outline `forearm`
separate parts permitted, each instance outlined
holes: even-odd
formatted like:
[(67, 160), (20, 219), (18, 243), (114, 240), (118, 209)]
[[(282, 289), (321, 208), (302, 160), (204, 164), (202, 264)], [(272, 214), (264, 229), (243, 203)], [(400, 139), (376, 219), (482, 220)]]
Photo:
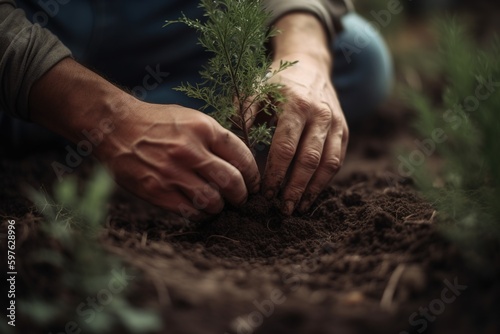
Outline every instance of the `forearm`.
[(121, 90), (98, 75), (82, 66), (70, 58), (65, 58), (45, 74), (33, 85), (29, 98), (29, 107), (31, 115), (33, 121), (75, 142), (84, 138), (82, 131), (90, 131), (104, 127), (115, 129), (125, 124), (124, 119), (132, 117), (131, 107), (137, 102), (135, 98)]
[(319, 20), (313, 14), (296, 12), (287, 14), (281, 18), (275, 23), (275, 27), (280, 30), (280, 33), (272, 39), (271, 43), (274, 59), (282, 59), (292, 61), (297, 60), (292, 57), (303, 55), (318, 61), (317, 63), (325, 66), (325, 70), (330, 71), (333, 65), (333, 59), (329, 47), (328, 34)]

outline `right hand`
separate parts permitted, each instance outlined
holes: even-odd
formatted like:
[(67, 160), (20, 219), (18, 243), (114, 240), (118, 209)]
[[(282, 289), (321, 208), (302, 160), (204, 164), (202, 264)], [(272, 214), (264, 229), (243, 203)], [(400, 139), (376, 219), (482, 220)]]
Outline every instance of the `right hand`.
[(237, 206), (245, 202), (249, 192), (259, 192), (260, 175), (251, 152), (238, 137), (218, 124), (214, 119), (198, 111), (173, 105), (155, 105), (142, 102), (119, 89), (101, 77), (67, 57), (50, 69), (33, 85), (29, 97), (30, 112), (32, 120), (76, 143), (86, 138), (81, 131), (90, 131), (106, 120), (112, 123), (112, 131), (107, 133), (93, 152), (114, 174), (117, 183), (142, 198), (154, 204), (179, 214), (188, 220), (199, 220), (222, 211), (225, 201)]
[(97, 150), (96, 155), (114, 173), (117, 183), (142, 198), (156, 205), (178, 214), (189, 220), (199, 220), (218, 213), (223, 209), (225, 201), (237, 206), (245, 203), (249, 193), (259, 192), (260, 176), (253, 155), (243, 142), (235, 135), (221, 126), (212, 118), (198, 111), (175, 105), (156, 105), (137, 101), (126, 107), (131, 111), (116, 123), (115, 130), (107, 136)]

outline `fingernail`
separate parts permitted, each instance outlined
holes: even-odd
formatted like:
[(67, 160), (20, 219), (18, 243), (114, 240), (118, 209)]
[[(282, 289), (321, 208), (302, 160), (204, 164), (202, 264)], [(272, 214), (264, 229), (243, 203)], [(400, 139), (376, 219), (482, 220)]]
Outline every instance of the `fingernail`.
[(274, 197), (274, 191), (272, 190), (267, 190), (265, 194), (265, 198), (269, 200), (273, 199)]
[(293, 201), (285, 201), (283, 211), (284, 214), (289, 216), (292, 215), (293, 212), (295, 208), (295, 205)]

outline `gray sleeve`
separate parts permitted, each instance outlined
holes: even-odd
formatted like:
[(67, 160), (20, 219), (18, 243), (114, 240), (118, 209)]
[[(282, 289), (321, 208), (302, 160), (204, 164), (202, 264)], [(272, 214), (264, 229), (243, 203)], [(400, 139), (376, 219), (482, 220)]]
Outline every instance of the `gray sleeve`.
[(335, 32), (339, 32), (343, 29), (340, 18), (348, 12), (354, 10), (351, 0), (262, 0), (264, 7), (271, 12), (271, 23), (275, 21), (280, 17), (289, 12), (296, 11), (305, 11), (310, 12), (316, 15), (324, 25), (330, 36), (334, 36)]
[(0, 0), (0, 112), (5, 112), (15, 117), (29, 120), (28, 97), (32, 86), (39, 78), (61, 60), (71, 55), (70, 51), (60, 42), (58, 38), (37, 24), (33, 24), (27, 20), (23, 11), (16, 8), (14, 0)]

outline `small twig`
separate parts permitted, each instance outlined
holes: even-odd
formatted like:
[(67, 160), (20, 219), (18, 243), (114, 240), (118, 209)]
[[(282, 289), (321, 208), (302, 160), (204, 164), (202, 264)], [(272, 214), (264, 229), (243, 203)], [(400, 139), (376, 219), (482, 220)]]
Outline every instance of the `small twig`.
[(220, 235), (212, 235), (207, 238), (207, 242), (212, 238), (219, 238), (226, 239), (233, 242), (238, 243), (240, 243), (240, 241), (232, 239), (228, 237)]
[(434, 210), (431, 216), (428, 220), (424, 219), (414, 219), (412, 220), (407, 218), (410, 218), (416, 215), (417, 214), (413, 214), (408, 216), (404, 218), (403, 224), (410, 224), (423, 225), (421, 224), (428, 225), (433, 224), (435, 216), (436, 216), (437, 212), (438, 211)]
[(382, 297), (380, 304), (381, 308), (387, 311), (393, 311), (393, 301), (395, 293), (401, 277), (405, 269), (405, 264), (399, 264), (392, 274), (387, 285)]
[(141, 241), (141, 245), (142, 247), (146, 247), (148, 235), (147, 232), (144, 232), (142, 235)]
[(431, 224), (434, 223), (434, 218), (436, 217), (437, 213), (437, 212), (438, 211), (434, 210), (429, 220)]
[(430, 225), (433, 223), (427, 220), (406, 220), (402, 223), (404, 224), (413, 225)]
[(309, 216), (310, 217), (312, 217), (317, 210), (325, 204), (331, 201), (334, 201), (334, 199), (330, 198), (326, 200), (325, 200), (319, 204), (318, 205), (311, 213)]
[(170, 295), (166, 286), (164, 282), (162, 282), (160, 278), (153, 274), (152, 277), (153, 283), (157, 291), (159, 304), (162, 306), (168, 306), (172, 305), (172, 303)]
[(415, 213), (413, 214), (411, 214), (403, 218), (404, 220), (405, 221), (412, 217), (413, 217), (417, 214)]

